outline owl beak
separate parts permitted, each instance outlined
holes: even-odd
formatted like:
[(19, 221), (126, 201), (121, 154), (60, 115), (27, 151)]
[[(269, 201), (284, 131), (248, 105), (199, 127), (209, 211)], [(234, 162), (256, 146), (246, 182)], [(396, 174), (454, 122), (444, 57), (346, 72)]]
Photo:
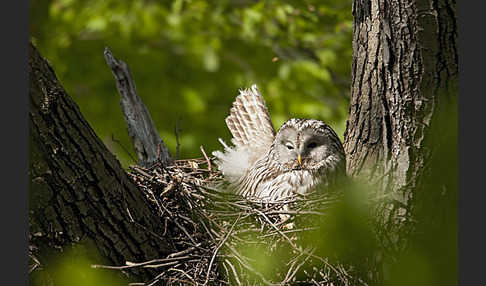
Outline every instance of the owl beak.
[(300, 167), (302, 167), (302, 158), (300, 154), (299, 154), (297, 158), (299, 166)]

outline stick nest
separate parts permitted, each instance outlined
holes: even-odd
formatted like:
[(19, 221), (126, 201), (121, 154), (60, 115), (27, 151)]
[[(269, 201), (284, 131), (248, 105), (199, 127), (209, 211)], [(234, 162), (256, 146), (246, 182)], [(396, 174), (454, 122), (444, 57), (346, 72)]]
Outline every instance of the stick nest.
[(148, 169), (131, 165), (129, 175), (148, 199), (159, 214), (164, 231), (158, 235), (168, 238), (175, 251), (169, 255), (155, 260), (128, 264), (119, 268), (135, 267), (154, 268), (161, 271), (150, 281), (130, 284), (132, 285), (360, 285), (365, 284), (355, 273), (355, 269), (328, 257), (324, 257), (310, 242), (320, 239), (316, 233), (319, 229), (314, 225), (326, 218), (326, 208), (338, 199), (338, 195), (323, 195), (270, 204), (252, 201), (224, 191), (224, 184), (221, 174), (211, 168), (211, 161), (208, 157), (199, 159), (177, 160), (173, 166), (167, 167), (157, 164)]

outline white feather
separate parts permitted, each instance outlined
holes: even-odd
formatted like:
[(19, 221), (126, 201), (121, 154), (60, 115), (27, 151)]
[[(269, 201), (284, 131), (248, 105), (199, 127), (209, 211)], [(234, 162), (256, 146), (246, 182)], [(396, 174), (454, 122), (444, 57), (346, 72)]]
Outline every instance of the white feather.
[(234, 183), (240, 179), (246, 173), (249, 168), (249, 150), (244, 147), (231, 147), (227, 146), (223, 140), (219, 139), (219, 140), (224, 147), (224, 152), (220, 151), (215, 151), (211, 153), (216, 157), (216, 162), (218, 169), (222, 172), (224, 176), (229, 182)]

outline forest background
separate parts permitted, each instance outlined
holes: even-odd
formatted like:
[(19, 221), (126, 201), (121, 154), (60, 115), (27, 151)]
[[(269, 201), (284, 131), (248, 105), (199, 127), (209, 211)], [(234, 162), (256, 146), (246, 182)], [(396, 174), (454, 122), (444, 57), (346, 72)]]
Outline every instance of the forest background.
[(291, 117), (315, 118), (325, 121), (334, 128), (342, 141), (348, 112), (352, 48), (352, 2), (348, 0), (308, 1), (261, 1), (227, 0), (213, 1), (199, 0), (151, 1), (38, 0), (30, 2), (30, 37), (43, 56), (49, 60), (62, 84), (80, 108), (82, 113), (99, 136), (125, 167), (136, 162), (121, 110), (113, 76), (103, 57), (103, 49), (108, 46), (115, 56), (129, 64), (139, 94), (149, 110), (161, 136), (174, 156), (181, 158), (201, 157), (200, 144), (209, 152), (221, 148), (218, 137), (228, 141), (230, 136), (224, 122), (238, 90), (256, 83), (265, 98), (276, 128)]

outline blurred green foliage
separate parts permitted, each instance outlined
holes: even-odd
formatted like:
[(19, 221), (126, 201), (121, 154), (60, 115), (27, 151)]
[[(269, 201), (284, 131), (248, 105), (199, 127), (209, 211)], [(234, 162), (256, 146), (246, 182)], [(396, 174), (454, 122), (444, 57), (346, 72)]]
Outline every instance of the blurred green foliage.
[(352, 47), (352, 27), (351, 0), (304, 1), (196, 0), (153, 1), (33, 0), (30, 4), (30, 35), (33, 42), (52, 65), (61, 83), (78, 104), (83, 114), (97, 133), (125, 166), (134, 163), (120, 145), (133, 153), (120, 107), (114, 79), (103, 58), (104, 47), (108, 46), (116, 57), (128, 63), (140, 95), (147, 106), (163, 139), (174, 156), (176, 152), (175, 128), (180, 118), (179, 142), (181, 142), (180, 158), (201, 157), (199, 146), (203, 145), (208, 153), (220, 147), (217, 137), (227, 140), (231, 137), (223, 122), (239, 89), (257, 83), (268, 105), (276, 128), (290, 117), (309, 117), (323, 120), (333, 126), (342, 139), (347, 114)]
[(49, 261), (49, 270), (45, 272), (42, 268), (30, 274), (30, 285), (34, 286), (51, 285), (89, 286), (93, 285), (116, 286), (127, 285), (129, 281), (118, 271), (103, 269), (94, 269), (91, 265), (96, 264), (103, 260), (94, 247), (80, 244), (72, 247), (69, 247), (59, 254), (53, 255)]

